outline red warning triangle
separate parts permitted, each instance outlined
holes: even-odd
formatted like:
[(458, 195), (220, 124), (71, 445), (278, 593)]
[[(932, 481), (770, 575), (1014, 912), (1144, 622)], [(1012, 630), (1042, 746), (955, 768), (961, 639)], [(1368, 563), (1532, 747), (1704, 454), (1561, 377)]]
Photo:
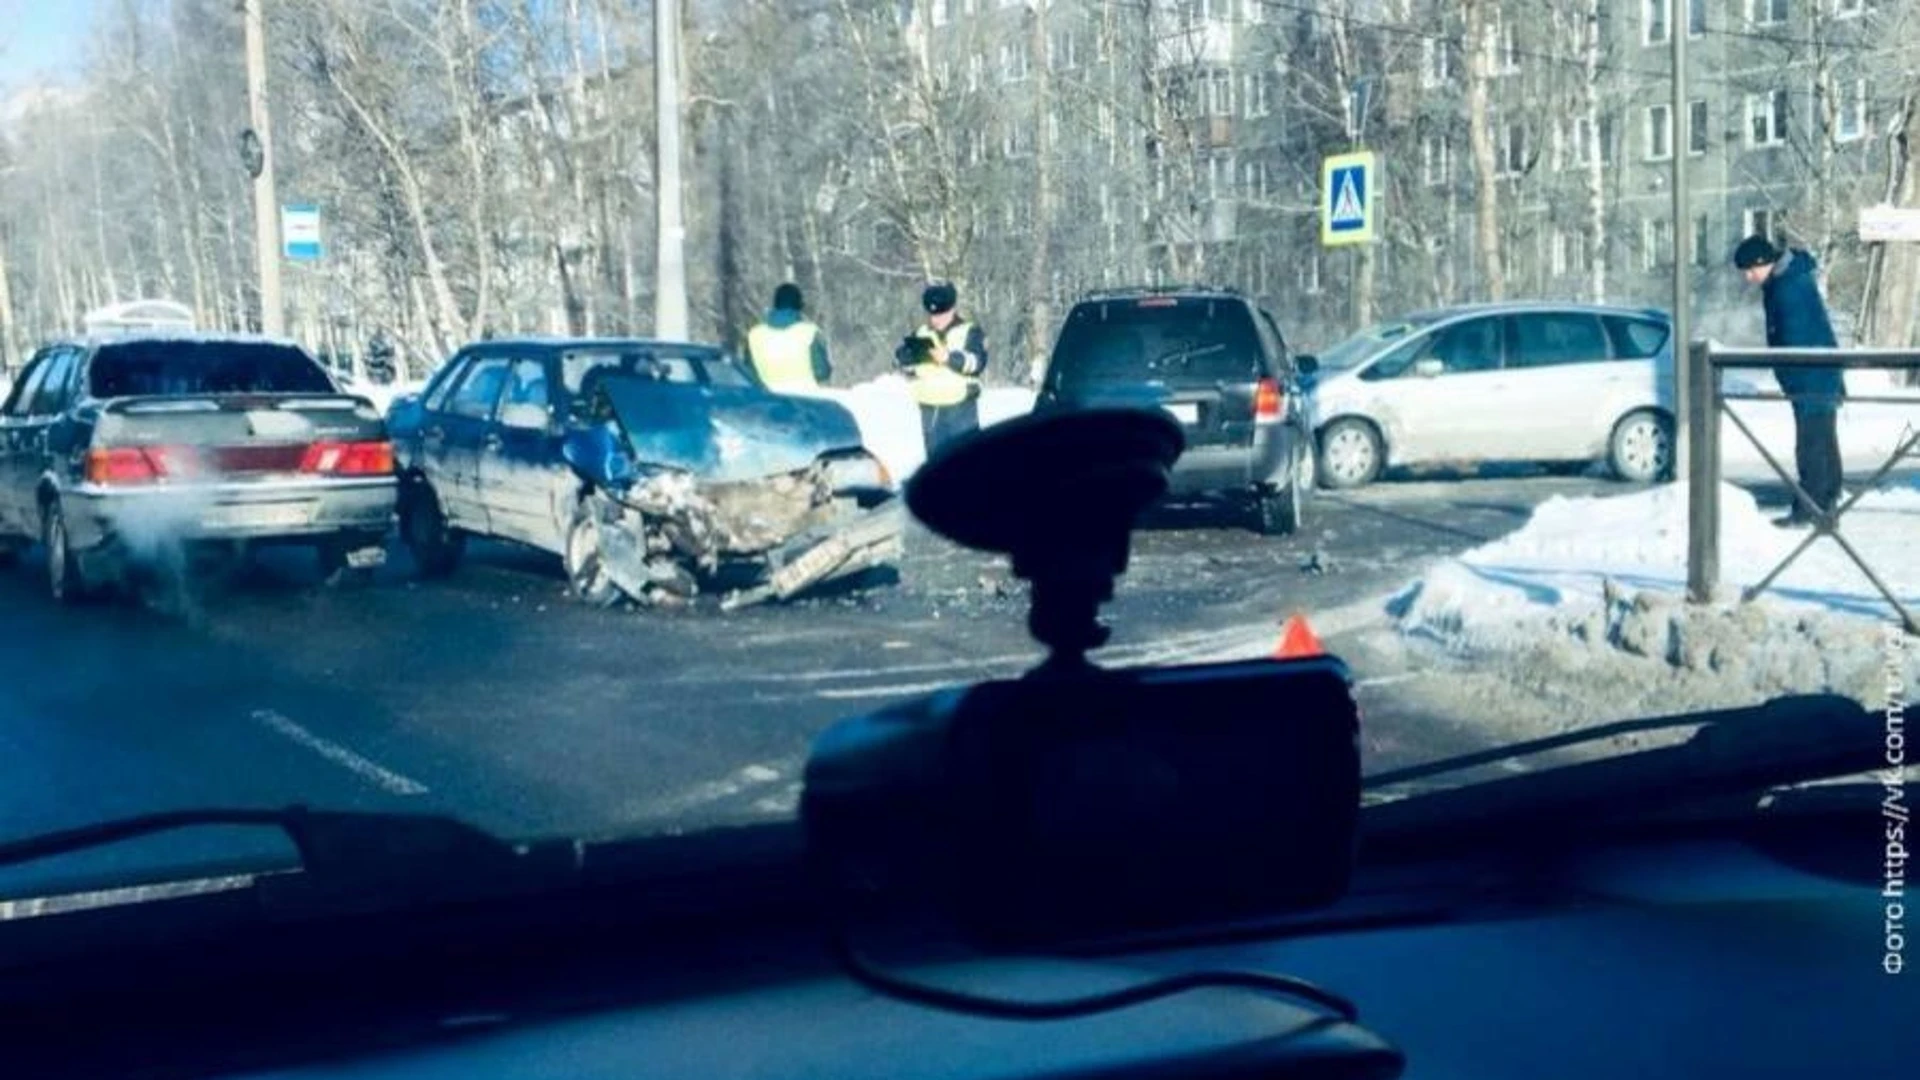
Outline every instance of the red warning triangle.
[(1312, 630), (1304, 616), (1296, 614), (1287, 619), (1283, 626), (1280, 641), (1273, 655), (1274, 659), (1290, 659), (1325, 655), (1326, 651), (1322, 642)]

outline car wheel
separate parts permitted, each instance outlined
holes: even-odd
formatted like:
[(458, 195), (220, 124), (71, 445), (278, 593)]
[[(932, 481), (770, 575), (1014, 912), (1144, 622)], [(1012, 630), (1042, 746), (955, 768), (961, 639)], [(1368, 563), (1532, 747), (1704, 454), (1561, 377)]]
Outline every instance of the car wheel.
[(70, 536), (63, 512), (58, 501), (47, 503), (43, 511), (43, 541), (47, 557), (47, 578), (50, 595), (58, 602), (66, 604), (78, 604), (91, 598), (95, 590), (85, 578), (76, 553), (72, 549)]
[(599, 537), (599, 523), (593, 518), (589, 503), (583, 500), (569, 528), (564, 549), (564, 564), (572, 594), (587, 604), (597, 607), (611, 607), (619, 601), (622, 594), (606, 571), (603, 561)]
[(1674, 462), (1674, 433), (1671, 418), (1651, 410), (1638, 410), (1622, 418), (1615, 426), (1609, 441), (1608, 464), (1615, 476), (1626, 482), (1645, 483), (1670, 478)]
[(464, 534), (452, 528), (447, 520), (436, 495), (425, 481), (416, 481), (407, 485), (401, 507), (400, 526), (403, 539), (421, 575), (430, 578), (442, 577), (454, 572), (464, 554), (466, 538)]
[(1355, 418), (1344, 418), (1333, 422), (1321, 432), (1318, 442), (1318, 476), (1320, 485), (1332, 489), (1349, 489), (1364, 486), (1377, 478), (1383, 467), (1384, 449), (1379, 433), (1371, 423)]

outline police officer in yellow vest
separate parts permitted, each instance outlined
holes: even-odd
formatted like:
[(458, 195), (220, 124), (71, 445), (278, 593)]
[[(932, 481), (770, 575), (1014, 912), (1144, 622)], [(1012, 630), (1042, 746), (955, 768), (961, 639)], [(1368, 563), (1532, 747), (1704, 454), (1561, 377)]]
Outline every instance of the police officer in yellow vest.
[(983, 333), (977, 325), (957, 314), (957, 291), (952, 284), (938, 283), (926, 287), (921, 302), (928, 316), (927, 322), (903, 340), (894, 357), (909, 379), (912, 396), (919, 406), (928, 454), (949, 440), (978, 429), (978, 401), (981, 391), (980, 378), (987, 368), (988, 354)]
[(798, 285), (785, 282), (775, 290), (772, 307), (764, 319), (748, 332), (748, 353), (757, 376), (766, 388), (776, 393), (817, 388), (830, 378), (831, 370), (826, 343), (817, 325), (805, 318), (803, 297)]

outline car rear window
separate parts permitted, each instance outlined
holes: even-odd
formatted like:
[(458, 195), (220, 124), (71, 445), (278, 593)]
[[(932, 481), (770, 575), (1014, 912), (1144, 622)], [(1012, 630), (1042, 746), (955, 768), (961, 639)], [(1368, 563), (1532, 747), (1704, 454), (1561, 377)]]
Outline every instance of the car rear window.
[(1157, 298), (1137, 300), (1088, 302), (1075, 307), (1064, 326), (1049, 365), (1049, 379), (1059, 390), (1081, 385), (1139, 382), (1209, 382), (1256, 379), (1264, 375), (1256, 328), (1247, 305), (1235, 301)]
[(1624, 359), (1643, 359), (1657, 356), (1671, 334), (1669, 325), (1660, 321), (1619, 316), (1608, 316), (1604, 319), (1613, 342), (1615, 356)]
[(338, 391), (318, 362), (296, 347), (266, 342), (190, 341), (133, 341), (101, 347), (89, 367), (89, 389), (93, 397), (219, 395), (224, 394), (331, 394)]

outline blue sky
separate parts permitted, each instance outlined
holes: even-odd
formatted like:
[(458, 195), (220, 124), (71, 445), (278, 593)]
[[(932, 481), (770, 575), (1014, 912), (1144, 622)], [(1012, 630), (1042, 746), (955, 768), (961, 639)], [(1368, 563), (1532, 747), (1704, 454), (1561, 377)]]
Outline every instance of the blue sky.
[(62, 70), (78, 62), (83, 55), (88, 32), (102, 0), (0, 0), (0, 87), (10, 90), (49, 77), (58, 79)]

